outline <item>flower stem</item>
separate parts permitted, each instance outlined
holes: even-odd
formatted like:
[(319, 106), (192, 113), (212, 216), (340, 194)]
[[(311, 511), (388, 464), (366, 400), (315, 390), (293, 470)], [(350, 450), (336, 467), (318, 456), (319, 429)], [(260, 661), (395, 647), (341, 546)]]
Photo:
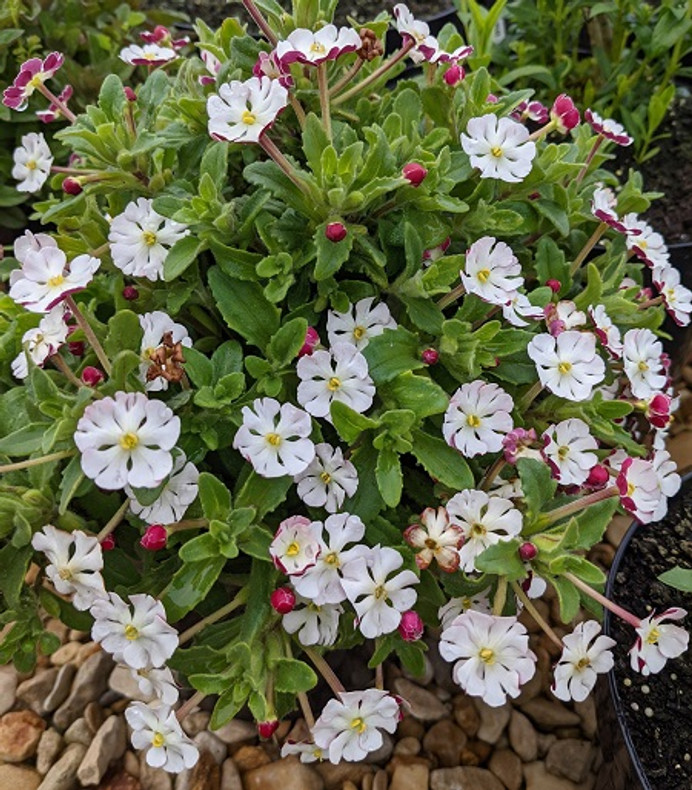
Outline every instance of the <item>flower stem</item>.
[(298, 120), (301, 130), (304, 129), (306, 118), (305, 110), (303, 108), (300, 102), (294, 94), (289, 93), (289, 100)]
[(557, 128), (557, 120), (551, 120), (542, 127), (538, 129), (531, 133), (527, 139), (529, 141), (534, 141), (542, 139), (545, 136), (552, 131)]
[(356, 96), (362, 90), (378, 80), (389, 70), (407, 55), (410, 50), (415, 46), (415, 41), (411, 38), (399, 51), (388, 60), (384, 61), (381, 65), (370, 74), (346, 92), (340, 95), (334, 102), (335, 106), (341, 104)]
[(599, 134), (591, 149), (583, 166), (576, 178), (576, 184), (579, 185), (585, 176), (594, 157), (603, 142), (605, 138)]
[(64, 450), (39, 457), (9, 464), (0, 467), (0, 474), (21, 470), (63, 459), (76, 455), (76, 450)]
[(501, 616), (506, 600), (506, 596), (508, 584), (507, 577), (501, 576), (498, 579), (498, 583), (494, 598), (493, 599), (492, 614), (495, 616)]
[(381, 663), (376, 666), (375, 671), (375, 685), (376, 689), (380, 690), (384, 690), (384, 681), (383, 664)]
[(527, 391), (519, 403), (519, 411), (523, 413), (539, 395), (543, 388), (543, 383), (539, 380)]
[(441, 297), (436, 303), (438, 308), (443, 309), (451, 304), (466, 293), (465, 289), (463, 284), (460, 284), (447, 294)]
[(246, 603), (248, 596), (248, 587), (240, 589), (232, 601), (217, 610), (189, 628), (180, 634), (179, 639), (180, 646), (191, 639), (208, 625), (216, 622)]
[(585, 259), (596, 244), (600, 239), (608, 227), (608, 223), (601, 222), (586, 243), (575, 259), (570, 268), (570, 275), (574, 275), (578, 270)]
[(197, 519), (188, 519), (175, 522), (166, 525), (166, 530), (169, 535), (179, 531), (201, 528), (208, 526), (208, 520), (203, 518), (199, 518)]
[(601, 594), (588, 585), (572, 573), (568, 572), (562, 574), (563, 578), (569, 581), (576, 587), (597, 602), (635, 628), (640, 627), (641, 623), (640, 619)]
[(306, 196), (310, 197), (310, 192), (308, 187), (297, 175), (295, 170), (275, 144), (264, 134), (259, 137), (259, 143), (265, 151), (287, 176)]
[(200, 691), (196, 691), (176, 712), (176, 718), (180, 721), (198, 705), (207, 695)]
[(101, 364), (105, 372), (110, 375), (112, 369), (111, 364), (100, 342), (88, 322), (71, 295), (69, 295), (65, 298), (65, 302), (85, 335)]
[(542, 514), (539, 519), (541, 529), (551, 525), (598, 502), (614, 496), (619, 496), (619, 490), (617, 486), (612, 486), (592, 493), (586, 496), (578, 498), (567, 504)]
[(305, 692), (298, 692), (297, 697), (305, 720), (310, 731), (314, 725), (315, 719), (308, 698)]
[(330, 687), (334, 694), (338, 696), (345, 691), (345, 688), (326, 661), (321, 655), (311, 648), (303, 645), (302, 649)]
[(562, 649), (564, 646), (561, 640), (550, 626), (541, 615), (537, 609), (519, 584), (514, 580), (511, 585), (515, 593), (531, 616), (553, 642)]
[(317, 66), (317, 73), (322, 121), (327, 137), (331, 142), (332, 138), (329, 90), (326, 70), (327, 66), (325, 60)]
[(480, 490), (487, 491), (496, 477), (507, 463), (503, 455), (500, 455), (495, 461), (486, 473), (479, 486)]
[(329, 91), (330, 97), (333, 97), (337, 94), (348, 84), (349, 84), (362, 67), (365, 62), (362, 58), (358, 57), (358, 58), (348, 71), (331, 87)]
[(89, 387), (76, 376), (75, 374), (60, 355), (56, 353), (51, 356), (50, 360), (57, 369), (74, 385), (79, 389), (84, 388), (90, 389), (93, 393), (99, 397), (103, 397), (97, 391)]
[(277, 43), (278, 39), (266, 20), (253, 1), (254, 0), (242, 0), (244, 6), (247, 11), (268, 40), (274, 47)]
[(64, 116), (70, 123), (74, 123), (76, 119), (76, 115), (57, 97), (43, 84), (39, 84), (38, 89), (42, 94), (42, 95), (50, 101)]
[(657, 297), (653, 298), (639, 304), (637, 309), (641, 310), (645, 309), (649, 307), (660, 305), (664, 302), (664, 298), (662, 295)]
[(97, 540), (100, 542), (106, 538), (118, 525), (124, 518), (130, 505), (130, 500), (126, 499), (113, 515), (107, 523), (97, 535)]

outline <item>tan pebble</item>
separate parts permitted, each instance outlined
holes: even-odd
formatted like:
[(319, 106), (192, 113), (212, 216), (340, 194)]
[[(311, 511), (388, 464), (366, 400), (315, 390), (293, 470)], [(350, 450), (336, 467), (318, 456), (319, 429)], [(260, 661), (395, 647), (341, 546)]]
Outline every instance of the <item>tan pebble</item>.
[(437, 757), (439, 765), (443, 767), (452, 767), (459, 764), (459, 758), (467, 743), (468, 738), (462, 729), (449, 719), (443, 719), (432, 726), (426, 734), (423, 740), (423, 749)]
[(105, 779), (99, 786), (98, 790), (143, 790), (142, 786), (138, 778), (124, 771), (122, 771)]
[(88, 725), (92, 732), (97, 732), (105, 720), (104, 711), (102, 707), (97, 702), (93, 701), (86, 706), (84, 713), (84, 717)]
[(460, 694), (455, 697), (453, 701), (453, 714), (456, 722), (469, 737), (476, 737), (480, 724), (480, 716), (471, 698), (464, 694)]
[(373, 783), (372, 790), (387, 790), (389, 782), (387, 772), (382, 769), (375, 774)]
[(289, 719), (285, 719), (280, 722), (275, 734), (276, 738), (281, 742), (285, 739), (294, 724)]
[(416, 738), (407, 736), (397, 742), (394, 747), (394, 753), (402, 755), (417, 755), (421, 749), (421, 742)]
[(404, 715), (404, 717), (398, 725), (396, 733), (398, 738), (413, 737), (421, 741), (425, 733), (425, 728), (423, 724), (412, 716), (410, 715)]
[(140, 771), (140, 761), (137, 755), (131, 751), (127, 751), (124, 756), (124, 768), (126, 772), (136, 777), (139, 777)]
[(233, 755), (233, 759), (240, 772), (243, 773), (257, 768), (270, 762), (270, 759), (264, 749), (258, 746), (242, 745)]
[(414, 764), (409, 766), (398, 766), (394, 772), (390, 783), (389, 790), (427, 790), (429, 783), (429, 776), (430, 772), (428, 767), (418, 764)]
[(221, 790), (243, 790), (242, 781), (237, 767), (232, 759), (228, 758), (223, 762), (221, 773)]
[(56, 635), (60, 640), (63, 643), (69, 640), (69, 628), (57, 618), (49, 618), (44, 625), (45, 630)]
[(198, 760), (192, 769), (184, 771), (178, 775), (175, 785), (176, 790), (220, 790), (221, 774), (220, 766), (216, 763), (211, 755), (207, 752), (201, 752)]
[(89, 638), (90, 634), (88, 631), (82, 631), (71, 629), (69, 632), (68, 637), (69, 641), (74, 642), (82, 642)]
[(374, 774), (368, 774), (363, 777), (361, 784), (361, 790), (372, 790), (374, 779)]
[(553, 729), (558, 727), (578, 725), (580, 721), (579, 716), (564, 705), (556, 701), (555, 702), (540, 698), (528, 702), (522, 706), (522, 710), (537, 726), (549, 729)]
[(531, 762), (536, 760), (538, 755), (538, 749), (537, 734), (528, 717), (517, 710), (513, 710), (511, 716), (508, 732), (509, 742), (513, 750), (520, 758), (524, 762)]
[(358, 787), (352, 781), (348, 780), (342, 785), (342, 790), (358, 790)]
[(523, 781), (522, 764), (520, 759), (515, 753), (508, 749), (496, 749), (491, 756), (489, 762), (488, 766), (490, 770), (503, 784), (507, 790), (520, 790)]
[(306, 740), (310, 738), (310, 731), (304, 719), (301, 718), (296, 720), (286, 738), (286, 741), (297, 742)]
[(569, 738), (557, 741), (551, 746), (545, 761), (546, 770), (551, 773), (569, 779), (577, 784), (583, 782), (588, 776), (594, 757), (594, 751), (591, 742)]
[(537, 733), (538, 753), (539, 758), (544, 758), (552, 745), (557, 740), (557, 736), (553, 733)]
[(430, 777), (430, 790), (505, 790), (499, 779), (488, 770), (481, 768), (465, 767), (443, 768), (432, 771)]
[(461, 765), (470, 766), (478, 766), (480, 763), (480, 759), (478, 754), (467, 747), (461, 752), (459, 761)]
[(127, 732), (124, 719), (118, 716), (111, 716), (101, 725), (90, 744), (77, 772), (78, 779), (83, 786), (97, 784), (103, 777), (110, 764), (123, 756), (127, 746)]
[[(531, 763), (525, 764), (523, 768), (526, 785), (526, 790), (587, 790), (584, 786), (579, 786), (568, 780), (554, 775), (548, 772), (543, 762), (539, 761)], [(663, 790), (662, 787), (656, 790)]]
[(18, 674), (13, 666), (0, 666), (0, 716), (12, 709), (15, 699), (16, 690), (18, 683)]
[(71, 789), (75, 785), (76, 773), (78, 768), (86, 752), (86, 747), (79, 743), (73, 743), (68, 745), (56, 763), (50, 769), (43, 779), (42, 787), (65, 790)]
[(256, 727), (253, 723), (237, 719), (233, 719), (221, 727), (213, 731), (214, 735), (229, 746), (233, 746), (245, 743), (257, 739), (258, 735)]
[(100, 645), (95, 642), (91, 641), (80, 645), (76, 658), (76, 662), (77, 666), (81, 666), (90, 656), (100, 651), (101, 649)]
[(404, 701), (413, 716), (424, 722), (436, 721), (447, 716), (448, 712), (444, 704), (431, 692), (402, 677), (394, 681), (394, 690)]
[[(199, 710), (191, 713), (184, 717), (181, 726), (188, 736), (192, 738), (208, 728), (211, 716), (209, 712)], [(219, 737), (218, 736), (215, 732), (215, 737)]]
[(55, 730), (50, 728), (43, 732), (39, 741), (36, 754), (36, 766), (37, 770), (41, 775), (45, 775), (56, 760), (64, 745), (63, 737)]
[(325, 762), (314, 764), (314, 769), (322, 779), (326, 790), (340, 790), (344, 781), (350, 780), (356, 784), (362, 783), (364, 778), (368, 775), (374, 775), (375, 771), (374, 766), (361, 763), (352, 763), (342, 762), (337, 764), (333, 764), (325, 761)]
[[(244, 784), (245, 790), (323, 790), (323, 781), (313, 768), (300, 762), (296, 757), (291, 756), (262, 766), (246, 773), (244, 777)], [(343, 781), (339, 786), (343, 785)]]
[(482, 740), (490, 744), (495, 744), (499, 739), (502, 733), (509, 722), (512, 706), (508, 703), (498, 707), (494, 707), (489, 705), (479, 698), (474, 698), (474, 704), (480, 716), (480, 726), (477, 732), (477, 737)]
[(68, 662), (57, 669), (57, 675), (53, 686), (45, 699), (43, 706), (45, 712), (54, 712), (65, 700), (70, 692), (73, 680), (76, 673), (76, 668), (74, 664)]
[(42, 734), (46, 727), (46, 722), (33, 711), (25, 710), (5, 713), (0, 719), (0, 760), (10, 763), (22, 762), (35, 754)]
[(16, 690), (16, 697), (37, 714), (41, 715), (46, 712), (45, 702), (53, 687), (58, 674), (58, 669), (54, 667), (39, 671), (32, 677), (19, 684)]
[(477, 755), (480, 763), (484, 763), (492, 752), (493, 746), (484, 741), (477, 739), (469, 741), (468, 748)]
[(89, 746), (93, 738), (93, 732), (88, 725), (84, 717), (80, 717), (73, 722), (67, 729), (64, 734), (65, 743), (80, 743), (85, 746)]
[(9, 764), (0, 764), (0, 790), (37, 790), (42, 781), (41, 775), (33, 769), (26, 766), (22, 766)]

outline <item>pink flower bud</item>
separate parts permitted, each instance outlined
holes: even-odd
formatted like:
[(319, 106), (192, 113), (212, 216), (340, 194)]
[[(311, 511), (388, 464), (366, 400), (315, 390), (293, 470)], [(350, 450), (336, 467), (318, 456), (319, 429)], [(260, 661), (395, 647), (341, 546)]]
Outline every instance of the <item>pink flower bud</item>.
[(299, 357), (312, 354), (316, 346), (321, 341), (317, 330), (313, 327), (309, 326), (307, 329), (304, 343), (298, 353)]
[(564, 134), (579, 124), (580, 120), (580, 114), (573, 101), (567, 94), (560, 94), (555, 100), (551, 109), (550, 114), (552, 119), (557, 122), (557, 130)]
[(62, 183), (62, 188), (64, 193), (71, 195), (79, 195), (83, 190), (82, 186), (78, 178), (66, 177)]
[(294, 592), (288, 587), (281, 587), (274, 590), (270, 597), (270, 603), (273, 609), (279, 614), (286, 614), (292, 611), (295, 605), (296, 598)]
[(414, 610), (410, 610), (403, 613), (398, 627), (398, 631), (403, 640), (409, 642), (416, 641), (421, 638), (424, 630), (424, 625), (420, 616)]
[(558, 280), (554, 279), (550, 279), (546, 281), (546, 285), (555, 293), (559, 293), (563, 285)]
[(147, 527), (144, 534), (140, 540), (140, 545), (145, 549), (149, 551), (158, 551), (166, 546), (168, 534), (166, 528), (160, 524), (154, 524)]
[(489, 93), (486, 98), (485, 101), (487, 103), (494, 104), (498, 102), (498, 98), (495, 94)]
[(433, 365), (437, 363), (439, 359), (439, 354), (437, 350), (433, 348), (428, 348), (422, 351), (421, 356), (422, 361), (427, 365)]
[(104, 539), (100, 541), (100, 544), (102, 551), (109, 551), (114, 549), (116, 544), (115, 539), (113, 533), (109, 533)]
[(428, 171), (423, 166), (418, 163), (413, 162), (406, 165), (402, 168), (402, 176), (407, 179), (413, 187), (418, 187), (423, 181), (427, 175)]
[(671, 398), (663, 393), (658, 393), (651, 398), (647, 405), (646, 412), (649, 421), (655, 428), (665, 428), (670, 421)]
[(260, 738), (265, 739), (265, 740), (271, 738), (278, 728), (280, 723), (278, 719), (266, 721), (257, 723), (257, 728)]
[(346, 227), (340, 222), (334, 222), (327, 225), (325, 229), (325, 236), (329, 241), (337, 243), (343, 240), (346, 236), (348, 232)]
[(536, 547), (533, 543), (529, 542), (525, 542), (520, 545), (518, 551), (519, 555), (522, 561), (527, 562), (531, 561), (536, 557), (538, 552)]
[(137, 101), (137, 97), (133, 89), (126, 85), (123, 90), (127, 100), (131, 102)]
[(446, 84), (450, 86), (455, 86), (464, 79), (465, 73), (463, 67), (457, 64), (454, 64), (444, 73), (443, 78)]
[(68, 342), (67, 346), (70, 353), (77, 357), (82, 357), (85, 352), (85, 343), (82, 341), (75, 341), (73, 342)]
[(86, 366), (82, 372), (81, 377), (82, 381), (88, 386), (95, 387), (105, 378), (103, 372), (97, 368), (92, 366)]
[(589, 475), (586, 481), (586, 487), (602, 488), (607, 484), (610, 478), (608, 469), (604, 465), (597, 464), (590, 470)]
[(123, 288), (122, 295), (125, 300), (129, 301), (133, 301), (139, 299), (139, 292), (136, 286), (128, 285)]

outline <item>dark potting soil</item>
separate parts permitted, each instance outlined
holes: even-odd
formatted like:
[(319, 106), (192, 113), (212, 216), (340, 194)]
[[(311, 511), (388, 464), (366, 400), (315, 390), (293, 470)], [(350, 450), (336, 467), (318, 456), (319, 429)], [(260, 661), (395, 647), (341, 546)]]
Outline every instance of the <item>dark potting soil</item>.
[[(611, 633), (617, 643), (615, 650), (615, 669), (617, 686), (631, 738), (651, 786), (656, 790), (690, 790), (692, 786), (692, 705), (689, 698), (692, 685), (692, 651), (688, 650), (682, 657), (669, 661), (661, 673), (645, 677), (631, 669), (627, 652), (634, 641), (632, 629), (617, 618), (612, 618)], [(617, 573), (612, 597), (618, 603), (641, 617), (676, 606), (692, 611), (692, 594), (683, 593), (660, 582), (657, 578), (661, 573), (675, 566), (692, 567), (692, 485), (688, 482), (686, 490), (671, 502), (669, 512), (664, 521), (640, 527), (630, 542)], [(683, 627), (690, 628), (690, 616), (682, 622)]]

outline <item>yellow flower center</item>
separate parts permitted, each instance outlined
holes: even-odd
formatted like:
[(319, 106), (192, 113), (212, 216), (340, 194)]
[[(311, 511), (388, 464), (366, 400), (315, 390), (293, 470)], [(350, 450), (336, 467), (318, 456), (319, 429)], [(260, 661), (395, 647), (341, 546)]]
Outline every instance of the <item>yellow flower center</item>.
[(474, 523), (471, 527), (470, 532), (472, 536), (477, 536), (479, 537), (485, 535), (487, 532), (486, 528), (482, 524), (478, 523)]
[(143, 232), (142, 237), (145, 245), (149, 247), (154, 246), (157, 242), (157, 236), (153, 231), (147, 230)]
[(367, 331), (365, 327), (361, 326), (356, 326), (353, 330), (353, 335), (356, 340), (360, 340), (365, 336)]
[(310, 46), (310, 52), (317, 54), (325, 54), (327, 50), (325, 46), (321, 43), (317, 41), (313, 41), (313, 42)]
[(464, 609), (466, 609), (470, 608), (472, 604), (472, 600), (468, 597), (464, 597), (462, 600), (462, 605)]
[(433, 539), (429, 537), (425, 540), (424, 544), (428, 549), (435, 550), (437, 547), (437, 542)]
[(627, 489), (627, 496), (630, 497), (635, 493), (636, 488), (634, 484), (630, 482), (628, 482)]
[(476, 415), (471, 414), (467, 416), (466, 422), (469, 427), (476, 428), (480, 427), (481, 423), (480, 418)]
[(331, 481), (332, 477), (331, 476), (327, 471), (323, 471), (319, 476), (322, 481), (325, 485), (328, 485)]
[(120, 438), (119, 443), (122, 449), (127, 450), (133, 450), (138, 445), (139, 441), (138, 437), (135, 433), (127, 432)]
[(639, 239), (635, 242), (640, 249), (645, 250), (647, 249), (648, 245), (645, 239)]
[(334, 376), (329, 379), (327, 383), (328, 389), (333, 392), (338, 390), (341, 386), (341, 382), (339, 378)]
[(565, 361), (558, 363), (557, 369), (559, 373), (563, 375), (569, 373), (572, 368), (572, 363)]
[(501, 157), (503, 154), (502, 148), (499, 146), (493, 146), (490, 150), (491, 155), (497, 158)]
[(137, 639), (139, 635), (138, 629), (134, 626), (132, 624), (128, 624), (125, 628), (124, 633), (127, 640), (133, 641)]
[(353, 719), (351, 723), (350, 727), (358, 732), (359, 734), (364, 732), (367, 726), (365, 722), (361, 717), (356, 717), (358, 718)]
[(241, 117), (241, 122), (249, 126), (250, 126), (256, 123), (256, 117), (253, 113), (246, 109), (243, 113)]
[(58, 287), (62, 285), (64, 281), (64, 276), (61, 274), (51, 277), (48, 281), (48, 285), (52, 287)]
[(27, 85), (35, 89), (42, 85), (43, 81), (41, 74), (36, 74)]
[(493, 650), (487, 647), (481, 649), (478, 655), (481, 660), (485, 663), (489, 665), (493, 665), (495, 655)]
[(73, 575), (69, 568), (61, 568), (58, 574), (60, 578), (65, 581), (72, 579)]
[(324, 561), (329, 565), (335, 566), (339, 566), (339, 560), (338, 556), (335, 552), (331, 552), (326, 556)]
[(300, 545), (294, 541), (290, 543), (286, 549), (286, 556), (293, 557), (297, 555), (300, 550)]
[(378, 585), (375, 590), (374, 593), (374, 597), (379, 600), (380, 599), (384, 597), (386, 598), (386, 590), (384, 586), (380, 585)]
[(558, 456), (560, 460), (564, 460), (568, 455), (569, 453), (569, 447), (565, 446), (560, 446), (558, 450)]
[(35, 159), (31, 159), (25, 163), (25, 167), (29, 170), (34, 171), (37, 167), (37, 163)]
[(265, 436), (266, 441), (273, 447), (278, 447), (282, 441), (281, 436), (276, 433), (270, 433)]
[(638, 370), (641, 372), (645, 372), (649, 370), (649, 365), (643, 360), (638, 363)]
[(482, 269), (477, 272), (477, 278), (483, 285), (487, 282), (491, 274), (490, 270), (486, 268), (487, 269)]
[(588, 656), (584, 656), (576, 663), (575, 668), (576, 670), (581, 671), (585, 669), (590, 666), (591, 662)]
[(151, 742), (155, 748), (159, 748), (163, 746), (165, 742), (164, 736), (160, 732), (156, 732), (153, 737)]
[(646, 641), (649, 644), (656, 644), (660, 636), (660, 632), (656, 627), (652, 628), (647, 636)]

